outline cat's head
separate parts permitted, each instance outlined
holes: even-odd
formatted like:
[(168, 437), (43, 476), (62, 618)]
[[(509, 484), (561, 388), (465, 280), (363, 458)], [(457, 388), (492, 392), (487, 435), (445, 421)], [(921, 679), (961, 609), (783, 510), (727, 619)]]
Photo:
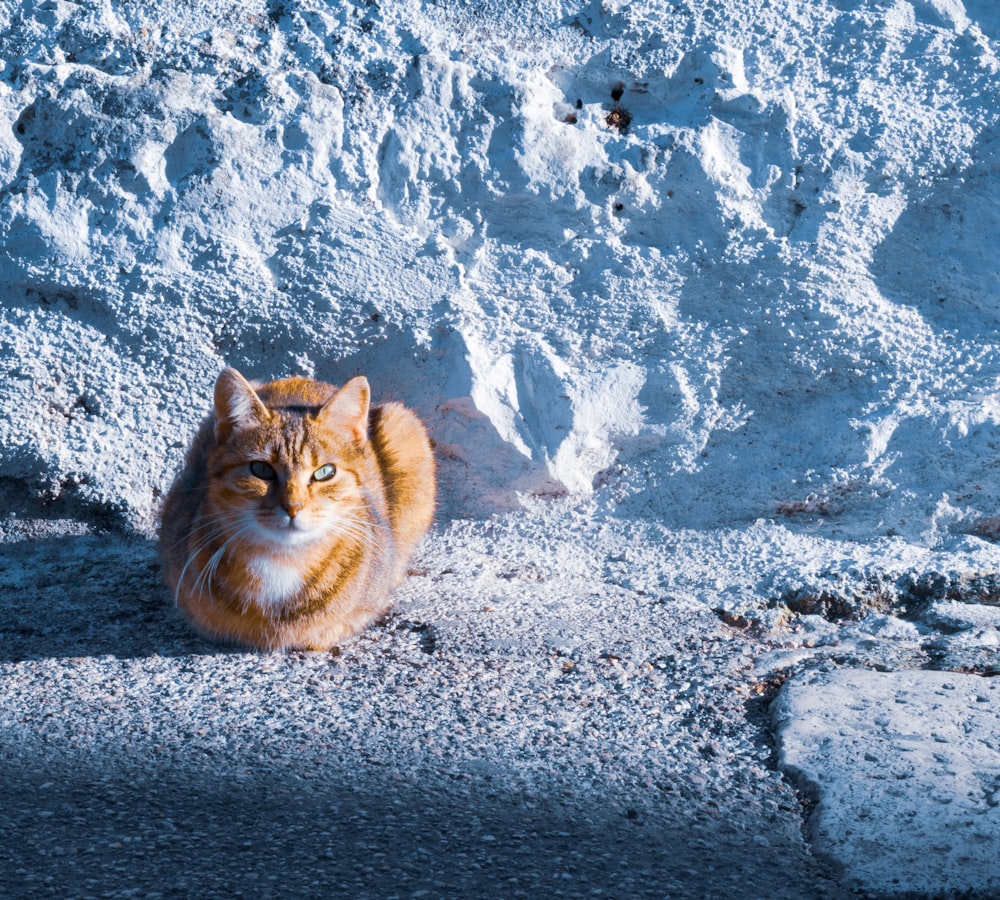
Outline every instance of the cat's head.
[(209, 491), (215, 514), (227, 518), (228, 530), (238, 529), (242, 539), (279, 548), (296, 548), (337, 534), (347, 537), (360, 534), (364, 498), (361, 488), (368, 423), (370, 395), (367, 379), (357, 376), (339, 390), (300, 378), (274, 382), (256, 389), (231, 367), (220, 374), (215, 387), (215, 447), (211, 453)]

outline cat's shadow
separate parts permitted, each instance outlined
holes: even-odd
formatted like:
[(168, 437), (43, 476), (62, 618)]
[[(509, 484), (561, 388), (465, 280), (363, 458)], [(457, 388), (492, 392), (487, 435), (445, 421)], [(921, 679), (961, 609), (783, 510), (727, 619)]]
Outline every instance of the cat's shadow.
[(0, 662), (43, 658), (112, 656), (130, 658), (231, 652), (199, 637), (191, 630), (174, 607), (161, 578), (155, 542), (109, 534), (62, 536), (0, 544)]

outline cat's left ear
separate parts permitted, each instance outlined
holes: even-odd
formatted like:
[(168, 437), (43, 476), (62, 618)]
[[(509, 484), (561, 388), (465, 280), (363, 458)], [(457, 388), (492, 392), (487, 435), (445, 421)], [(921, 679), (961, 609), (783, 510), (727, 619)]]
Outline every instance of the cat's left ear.
[(370, 386), (365, 376), (358, 376), (346, 383), (320, 410), (316, 417), (329, 427), (345, 430), (358, 442), (364, 442), (368, 435), (368, 422), (370, 403)]
[(218, 377), (215, 388), (215, 431), (217, 440), (225, 441), (233, 431), (258, 426), (268, 418), (269, 413), (248, 381), (235, 368), (227, 368)]

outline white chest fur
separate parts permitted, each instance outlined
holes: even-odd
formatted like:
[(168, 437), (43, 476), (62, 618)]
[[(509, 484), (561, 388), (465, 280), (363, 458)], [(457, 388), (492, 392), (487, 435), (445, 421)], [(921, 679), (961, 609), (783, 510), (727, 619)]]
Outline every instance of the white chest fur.
[(256, 558), (247, 567), (254, 580), (255, 601), (261, 606), (267, 608), (279, 607), (301, 591), (304, 585), (304, 580), (297, 567), (267, 558)]

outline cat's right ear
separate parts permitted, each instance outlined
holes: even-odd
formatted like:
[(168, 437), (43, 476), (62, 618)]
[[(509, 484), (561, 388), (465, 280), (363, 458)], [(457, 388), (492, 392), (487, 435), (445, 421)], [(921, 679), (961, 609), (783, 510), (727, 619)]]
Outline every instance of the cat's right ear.
[(234, 368), (226, 368), (219, 376), (216, 383), (214, 396), (215, 412), (215, 433), (217, 441), (223, 442), (235, 431), (258, 426), (268, 418), (268, 411), (248, 381)]
[(317, 415), (322, 422), (329, 428), (346, 431), (354, 440), (363, 443), (368, 437), (368, 422), (370, 407), (370, 386), (365, 376), (357, 376), (345, 384), (332, 399), (323, 406)]

